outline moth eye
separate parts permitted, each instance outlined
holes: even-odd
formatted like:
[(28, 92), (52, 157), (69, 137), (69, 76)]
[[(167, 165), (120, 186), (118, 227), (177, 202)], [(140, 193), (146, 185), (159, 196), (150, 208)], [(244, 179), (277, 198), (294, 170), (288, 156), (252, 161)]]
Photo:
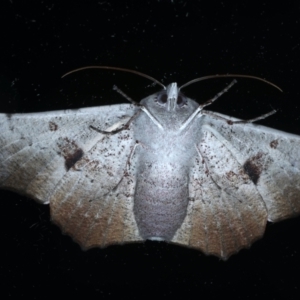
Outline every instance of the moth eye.
[(162, 95), (158, 95), (155, 101), (160, 104), (163, 105), (167, 103), (168, 96), (166, 95), (168, 94), (160, 94)]
[(186, 99), (180, 95), (179, 95), (177, 99), (177, 105), (180, 107), (182, 107), (186, 105), (187, 103)]

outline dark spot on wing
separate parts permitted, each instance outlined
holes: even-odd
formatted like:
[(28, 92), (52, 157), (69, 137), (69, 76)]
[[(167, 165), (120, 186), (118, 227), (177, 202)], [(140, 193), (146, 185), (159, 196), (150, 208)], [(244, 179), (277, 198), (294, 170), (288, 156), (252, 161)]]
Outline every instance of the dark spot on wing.
[(58, 125), (54, 122), (50, 121), (49, 123), (49, 127), (50, 131), (56, 131), (58, 129)]
[(278, 143), (279, 143), (277, 139), (270, 142), (270, 147), (274, 149), (276, 149), (278, 145)]
[(254, 184), (258, 184), (257, 183), (260, 177), (260, 175), (263, 169), (263, 153), (259, 153), (254, 156), (250, 158), (244, 163), (243, 167), (244, 171), (249, 177)]
[(57, 145), (60, 151), (58, 154), (63, 156), (65, 160), (65, 167), (67, 171), (71, 168), (83, 157), (84, 153), (84, 151), (77, 145), (75, 141), (68, 139), (70, 138), (64, 137), (66, 138), (59, 138), (57, 141)]
[(78, 148), (74, 153), (70, 153), (66, 158), (65, 156), (65, 166), (67, 170), (68, 170), (74, 166), (76, 162), (80, 160), (83, 157), (84, 153), (82, 149)]

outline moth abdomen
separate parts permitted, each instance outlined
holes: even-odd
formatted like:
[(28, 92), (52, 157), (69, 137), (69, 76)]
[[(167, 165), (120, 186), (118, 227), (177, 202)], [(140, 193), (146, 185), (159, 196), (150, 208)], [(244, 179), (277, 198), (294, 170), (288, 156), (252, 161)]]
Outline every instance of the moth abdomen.
[(134, 214), (141, 236), (145, 239), (154, 239), (171, 240), (177, 230), (181, 225), (186, 215), (188, 200), (188, 179), (187, 172), (181, 167), (177, 167), (170, 164), (152, 163), (143, 171), (137, 181), (134, 200)]

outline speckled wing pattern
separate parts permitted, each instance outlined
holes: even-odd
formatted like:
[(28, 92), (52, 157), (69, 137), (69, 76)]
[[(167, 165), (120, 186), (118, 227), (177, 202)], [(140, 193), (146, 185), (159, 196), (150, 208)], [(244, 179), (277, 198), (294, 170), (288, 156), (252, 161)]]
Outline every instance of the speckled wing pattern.
[(0, 114), (0, 187), (19, 192), (46, 204), (50, 202), (51, 216), (53, 221), (61, 227), (64, 232), (70, 235), (84, 248), (140, 240), (133, 213), (133, 196), (135, 180), (134, 169), (134, 163), (128, 168), (128, 159), (134, 145), (132, 129), (122, 130), (113, 135), (101, 133), (90, 126), (100, 130), (111, 131), (121, 127), (133, 116), (135, 109), (129, 104), (106, 106), (74, 110), (12, 115)]
[[(213, 254), (225, 259), (242, 248), (249, 247), (252, 243), (263, 235), (267, 221), (275, 222), (298, 215), (300, 211), (300, 137), (292, 134), (253, 124), (243, 123), (230, 125), (223, 120), (215, 119), (208, 116), (204, 116), (201, 141), (195, 143), (199, 156), (195, 158), (194, 166), (191, 171), (189, 191), (190, 199), (185, 220), (173, 238), (173, 242), (182, 244), (202, 250), (205, 254)], [(229, 117), (219, 114), (223, 118), (230, 119)]]
[[(42, 203), (50, 204), (52, 220), (84, 248), (143, 240), (134, 213), (134, 204), (136, 181), (138, 176), (136, 167), (138, 156), (135, 152), (135, 122), (128, 122), (140, 108), (125, 104), (75, 110), (13, 115), (0, 114), (0, 187), (24, 194)], [(194, 122), (201, 133), (200, 141), (194, 141), (196, 154), (190, 168), (188, 193), (189, 199), (184, 220), (170, 241), (179, 244), (199, 249), (207, 254), (212, 254), (225, 259), (242, 248), (248, 247), (257, 239), (263, 235), (268, 220), (274, 222), (300, 214), (300, 183), (299, 179), (300, 161), (300, 137), (258, 125), (245, 123), (228, 124), (224, 119), (237, 121), (230, 117), (214, 113), (215, 117), (201, 112)], [(101, 133), (114, 130), (114, 134)], [(130, 124), (128, 128), (122, 128), (126, 124)]]

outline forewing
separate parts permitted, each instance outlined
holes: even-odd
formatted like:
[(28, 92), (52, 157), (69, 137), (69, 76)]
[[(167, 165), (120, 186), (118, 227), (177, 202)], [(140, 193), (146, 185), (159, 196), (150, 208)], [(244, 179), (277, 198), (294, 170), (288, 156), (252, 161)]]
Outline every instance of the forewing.
[(132, 213), (134, 182), (134, 162), (129, 162), (129, 158), (134, 145), (132, 129), (124, 130), (112, 135), (100, 133), (91, 126), (100, 130), (113, 130), (121, 127), (132, 117), (135, 111), (131, 105), (115, 105), (88, 109), (30, 114), (0, 115), (1, 132), (0, 137), (0, 187), (13, 190), (33, 198), (43, 203), (50, 203), (51, 214), (54, 222), (60, 225), (65, 232), (69, 234), (85, 248), (131, 240), (139, 240), (138, 233)]
[[(195, 160), (190, 177), (190, 200), (186, 219), (174, 238), (174, 242), (183, 243), (193, 247), (199, 248), (206, 253), (216, 255), (225, 259), (242, 248), (250, 246), (257, 239), (263, 235), (267, 221), (277, 221), (300, 214), (300, 182), (299, 178), (300, 160), (299, 148), (300, 140), (298, 136), (252, 124), (234, 124), (230, 125), (225, 121), (211, 118), (206, 116), (201, 129), (203, 138), (196, 145), (199, 155)], [(228, 120), (227, 116), (222, 116)]]
[(268, 213), (268, 221), (275, 222), (298, 215), (300, 212), (300, 137), (295, 135), (258, 125), (254, 124), (234, 124), (229, 127), (230, 131), (224, 127), (218, 124), (222, 121), (210, 122), (209, 126), (219, 132), (220, 136), (224, 137), (234, 148), (236, 159), (242, 164), (244, 172), (248, 175), (257, 189), (266, 205)]

